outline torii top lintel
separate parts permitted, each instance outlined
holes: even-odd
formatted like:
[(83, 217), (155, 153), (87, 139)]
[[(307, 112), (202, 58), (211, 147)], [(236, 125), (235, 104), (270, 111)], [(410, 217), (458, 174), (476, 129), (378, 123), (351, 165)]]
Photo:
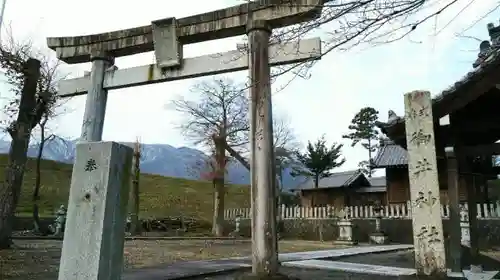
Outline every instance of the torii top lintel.
[[(178, 19), (175, 20), (177, 37), (181, 44), (188, 44), (236, 36), (244, 34), (248, 18), (248, 9), (252, 19), (265, 19), (272, 28), (279, 28), (311, 20), (320, 16), (324, 3), (332, 0), (260, 0), (223, 9)], [(90, 54), (93, 49), (105, 50), (115, 57), (137, 54), (154, 50), (154, 46), (152, 30), (152, 25), (145, 26), (98, 34), (70, 37), (63, 37), (47, 38), (47, 45), (57, 53), (58, 58), (70, 64), (90, 62)]]

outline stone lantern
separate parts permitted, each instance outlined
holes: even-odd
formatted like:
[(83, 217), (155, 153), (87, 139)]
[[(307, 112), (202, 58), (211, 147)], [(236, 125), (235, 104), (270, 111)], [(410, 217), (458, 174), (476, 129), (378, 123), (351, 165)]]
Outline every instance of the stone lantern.
[(239, 215), (238, 214), (235, 218), (235, 228), (230, 234), (230, 236), (235, 237), (239, 237), (241, 236), (240, 232), (241, 222), (241, 216)]
[(64, 229), (66, 220), (66, 213), (67, 213), (66, 209), (64, 205), (61, 205), (56, 213), (56, 218), (54, 222), (54, 224), (49, 227), (53, 233), (54, 236), (60, 236), (64, 233)]
[(349, 212), (348, 208), (344, 208), (346, 209), (341, 209), (337, 214), (338, 222), (337, 220), (337, 225), (339, 229), (339, 235), (337, 239), (334, 243), (338, 244), (347, 245), (354, 245), (358, 243), (355, 239), (354, 237), (353, 228), (353, 223), (349, 216)]
[(374, 209), (375, 221), (375, 231), (370, 234), (369, 239), (370, 237), (370, 242), (377, 244), (385, 244), (389, 242), (388, 237), (381, 229), (381, 223), (383, 206), (382, 206), (381, 202), (377, 200), (374, 204), (373, 211)]

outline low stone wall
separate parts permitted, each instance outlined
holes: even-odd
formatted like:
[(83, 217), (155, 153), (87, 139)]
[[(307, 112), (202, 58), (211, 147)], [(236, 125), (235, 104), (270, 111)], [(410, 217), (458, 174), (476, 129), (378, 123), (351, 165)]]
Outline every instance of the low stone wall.
[[(34, 227), (33, 218), (31, 217), (16, 217), (14, 221), (14, 223), (13, 227), (14, 231), (19, 231), (32, 230)], [(43, 228), (47, 228), (49, 225), (54, 223), (55, 217), (44, 217), (40, 218), (40, 223)]]
[[(151, 236), (168, 234), (177, 235), (184, 233), (194, 234), (196, 233), (205, 234), (211, 231), (211, 223), (204, 221), (188, 220), (184, 221), (184, 226), (187, 227), (186, 232), (182, 231), (180, 232), (176, 231), (182, 227), (179, 219), (171, 218), (165, 218), (163, 219), (155, 220), (141, 219), (142, 229), (143, 235)], [(14, 221), (14, 231), (22, 231), (31, 230), (34, 228), (33, 217), (16, 217)], [(43, 229), (54, 223), (56, 217), (41, 217), (40, 222)]]
[[(281, 229), (280, 234), (280, 238), (291, 239), (317, 240), (330, 241), (335, 240), (338, 235), (338, 228), (334, 219), (284, 219), (280, 225)], [(412, 221), (409, 219), (383, 219), (381, 222), (381, 228), (389, 237), (391, 243), (413, 244), (412, 227)], [(490, 248), (494, 246), (500, 246), (500, 219), (490, 220), (478, 220), (479, 229), (479, 244), (481, 248)], [(373, 231), (375, 227), (375, 219), (353, 219), (354, 226), (353, 231), (356, 239), (360, 242), (369, 242), (369, 233)], [(240, 235), (244, 237), (251, 237), (250, 219), (242, 219), (240, 226)], [(449, 220), (443, 220), (444, 232), (446, 238), (448, 236)], [(234, 230), (235, 226), (234, 221), (228, 221), (228, 227)]]
[[(280, 237), (286, 239), (320, 240), (327, 241), (332, 241), (336, 239), (338, 235), (338, 228), (334, 219), (286, 219), (281, 221), (280, 226)], [(394, 243), (409, 244), (413, 243), (412, 228), (412, 221), (409, 219), (382, 219), (381, 226), (384, 232), (388, 235), (391, 242)], [(482, 219), (478, 221), (479, 229), (479, 245), (483, 248), (490, 248), (496, 246), (500, 246), (500, 219)], [(375, 227), (375, 219), (353, 219), (354, 229), (355, 238), (360, 242), (369, 242), (368, 235)], [(15, 221), (14, 228), (16, 231), (29, 230), (33, 229), (32, 217), (18, 217)], [(251, 236), (250, 219), (242, 219), (240, 226), (240, 236), (249, 238)], [(210, 231), (211, 226), (208, 222), (203, 223), (199, 222), (187, 231), (205, 233)], [(235, 227), (234, 221), (226, 221), (225, 231), (229, 234)], [(41, 218), (41, 223), (46, 226), (54, 222), (54, 217), (48, 218)], [(443, 220), (444, 233), (447, 237), (449, 230), (449, 220)]]

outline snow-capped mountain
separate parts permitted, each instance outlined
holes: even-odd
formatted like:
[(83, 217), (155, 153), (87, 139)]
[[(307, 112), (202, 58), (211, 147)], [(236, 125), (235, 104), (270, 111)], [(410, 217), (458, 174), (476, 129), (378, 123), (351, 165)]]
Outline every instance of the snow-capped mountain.
[[(200, 179), (202, 174), (207, 171), (203, 167), (208, 155), (198, 150), (186, 147), (176, 148), (166, 144), (142, 144), (141, 172), (166, 176), (194, 179)], [(72, 164), (74, 160), (75, 154), (76, 140), (71, 141), (57, 137), (48, 141), (43, 150), (43, 158), (60, 162)], [(239, 184), (249, 184), (249, 172), (239, 162), (231, 161), (228, 166), (228, 171), (227, 178), (230, 183)], [(295, 187), (304, 181), (304, 178), (295, 178), (290, 176), (289, 172), (285, 172), (283, 182), (286, 190)], [(28, 153), (28, 157), (36, 157), (39, 146), (37, 143), (29, 146)], [(10, 142), (6, 141), (0, 140), (0, 153), (4, 154), (8, 153)]]

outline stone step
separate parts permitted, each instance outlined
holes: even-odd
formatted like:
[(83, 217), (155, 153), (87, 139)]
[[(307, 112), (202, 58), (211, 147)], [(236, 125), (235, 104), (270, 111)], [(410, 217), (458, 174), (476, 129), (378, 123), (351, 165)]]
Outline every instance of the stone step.
[(338, 249), (326, 250), (303, 252), (289, 253), (279, 254), (279, 258), (281, 262), (295, 261), (316, 259), (333, 258), (338, 258), (357, 255), (364, 254), (377, 253), (395, 251), (408, 249), (412, 249), (413, 245), (398, 244), (396, 245), (388, 245), (366, 246), (362, 246), (346, 248)]
[(312, 260), (305, 260), (299, 261), (286, 262), (281, 265), (286, 266), (300, 268), (306, 268), (323, 269), (348, 272), (353, 273), (371, 274), (389, 276), (400, 276), (415, 275), (416, 272), (415, 269), (401, 268), (384, 266), (376, 265), (371, 265), (355, 263), (350, 263), (338, 261)]
[[(311, 259), (312, 260), (291, 261), (282, 263), (283, 266), (302, 268), (323, 269), (353, 273), (368, 274), (388, 276), (408, 276), (416, 274), (416, 270), (411, 268), (390, 267), (388, 266), (374, 265), (355, 263), (336, 261), (317, 260)], [(447, 271), (448, 277), (455, 278), (473, 280), (490, 280), (497, 275), (499, 271), (485, 271), (481, 273), (475, 273), (468, 270), (464, 270), (463, 273)]]

